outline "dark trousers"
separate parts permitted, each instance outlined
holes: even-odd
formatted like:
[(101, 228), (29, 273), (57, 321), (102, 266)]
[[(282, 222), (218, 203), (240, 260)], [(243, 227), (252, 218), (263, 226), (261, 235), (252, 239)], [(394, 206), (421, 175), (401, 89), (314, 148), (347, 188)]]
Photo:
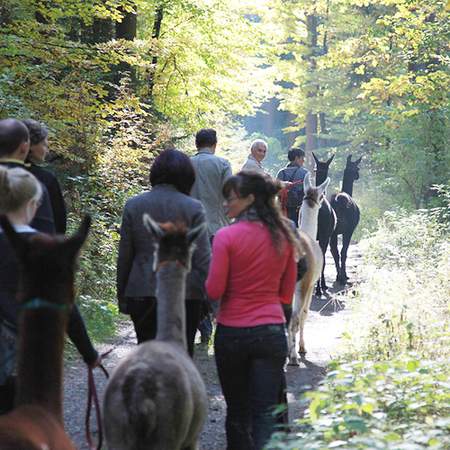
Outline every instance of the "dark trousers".
[[(135, 330), (138, 344), (155, 338), (157, 330), (157, 302), (155, 297), (146, 297), (142, 298), (128, 298), (128, 311), (131, 317)], [(202, 305), (200, 300), (192, 300), (188, 299), (185, 301), (186, 315), (186, 337), (189, 356), (193, 357), (194, 352), (194, 344), (196, 331), (200, 320), (201, 309)]]
[(226, 427), (227, 443), (227, 450), (259, 450), (263, 448), (276, 428), (277, 420), (274, 410), (280, 398), (280, 388), (283, 384), (284, 373), (283, 368), (287, 355), (287, 339), (284, 325), (267, 325), (245, 328), (226, 327), (219, 324), (216, 329), (215, 342), (215, 356), (218, 373), (222, 389), (227, 405)]
[(295, 223), (295, 227), (298, 228), (298, 221), (299, 207), (289, 207), (288, 205), (287, 210), (287, 217)]
[(16, 381), (15, 377), (11, 376), (6, 381), (4, 385), (0, 385), (0, 415), (5, 414), (9, 412), (13, 409), (14, 405), (16, 386), (15, 388)]

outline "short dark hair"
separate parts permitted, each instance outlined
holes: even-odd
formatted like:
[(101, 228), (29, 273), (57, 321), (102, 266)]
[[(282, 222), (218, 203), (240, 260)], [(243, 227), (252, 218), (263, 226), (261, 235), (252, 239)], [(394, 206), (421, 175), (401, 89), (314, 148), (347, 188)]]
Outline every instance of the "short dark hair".
[(288, 157), (289, 161), (293, 162), (294, 161), (296, 157), (305, 157), (305, 151), (303, 150), (299, 147), (293, 147), (295, 148), (291, 148), (288, 152)]
[(189, 157), (180, 151), (175, 149), (168, 149), (161, 152), (154, 161), (150, 169), (150, 183), (153, 187), (159, 184), (170, 184), (176, 187), (179, 192), (189, 195), (195, 180), (195, 171)]
[(197, 133), (195, 137), (195, 142), (196, 146), (198, 149), (207, 147), (211, 147), (217, 144), (217, 135), (216, 130), (212, 129), (202, 129), (197, 132)]
[(19, 120), (11, 118), (0, 120), (0, 157), (4, 157), (9, 155), (13, 153), (23, 142), (27, 142), (29, 139), (29, 133), (27, 127)]
[(30, 145), (34, 145), (38, 144), (48, 137), (48, 131), (45, 125), (35, 120), (31, 119), (26, 119), (22, 121), (28, 129), (30, 138)]

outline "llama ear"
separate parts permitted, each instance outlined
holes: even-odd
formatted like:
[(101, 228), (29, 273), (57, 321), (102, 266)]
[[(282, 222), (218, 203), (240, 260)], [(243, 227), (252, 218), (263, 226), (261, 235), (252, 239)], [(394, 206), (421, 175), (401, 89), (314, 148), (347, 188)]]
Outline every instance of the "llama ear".
[(327, 179), (319, 186), (316, 188), (318, 189), (320, 194), (322, 195), (326, 190), (330, 182), (330, 178), (328, 176)]
[(329, 166), (333, 160), (335, 156), (335, 154), (333, 154), (328, 160), (326, 163), (328, 167)]
[(188, 230), (187, 236), (188, 242), (190, 246), (197, 238), (198, 238), (200, 234), (206, 231), (206, 223), (204, 222), (189, 231)]
[(143, 216), (143, 223), (145, 227), (148, 231), (153, 236), (155, 240), (159, 241), (163, 236), (164, 232), (156, 221), (154, 221), (148, 213), (144, 213)]
[(312, 187), (311, 184), (310, 177), (310, 173), (308, 172), (305, 177), (304, 180), (304, 193), (306, 194), (307, 191)]
[(92, 221), (90, 215), (85, 215), (76, 233), (74, 234), (65, 241), (65, 245), (69, 250), (73, 257), (78, 254), (79, 251), (83, 245), (87, 238), (91, 225)]
[(22, 256), (25, 252), (26, 248), (26, 241), (21, 237), (19, 233), (16, 232), (6, 215), (0, 215), (0, 225), (4, 232), (7, 238), (14, 250), (18, 256)]
[(347, 157), (347, 163), (350, 163), (351, 162), (352, 154), (349, 154)]
[(357, 160), (353, 162), (357, 165), (359, 165), (360, 161), (361, 163), (362, 157), (362, 156)]
[(319, 161), (315, 154), (313, 153), (315, 152), (311, 152), (314, 159), (317, 165), (319, 162)]

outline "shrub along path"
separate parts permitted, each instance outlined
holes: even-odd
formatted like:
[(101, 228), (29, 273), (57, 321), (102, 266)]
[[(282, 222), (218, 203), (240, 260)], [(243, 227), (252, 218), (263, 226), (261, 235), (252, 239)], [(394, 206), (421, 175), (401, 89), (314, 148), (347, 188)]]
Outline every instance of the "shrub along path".
[[(328, 363), (337, 352), (344, 327), (345, 305), (334, 301), (327, 304), (328, 300), (314, 298), (305, 328), (305, 339), (308, 352), (300, 367), (287, 367), (289, 414), (291, 422), (302, 414), (302, 405), (297, 400), (301, 392), (314, 388), (323, 377)], [(199, 344), (195, 350), (195, 360), (206, 382), (209, 396), (209, 414), (201, 438), (201, 450), (224, 450), (226, 446), (224, 430), (225, 405), (216, 371), (212, 348)], [(84, 428), (84, 418), (87, 394), (87, 374), (85, 366), (78, 360), (66, 362), (65, 371), (64, 405), (66, 428), (78, 449), (87, 449)], [(99, 346), (99, 351), (105, 351), (114, 346), (114, 351), (108, 356), (105, 365), (111, 372), (118, 362), (135, 344), (134, 332), (129, 322), (124, 320), (118, 336), (111, 342)], [(357, 266), (361, 260), (361, 255), (357, 245), (351, 245), (349, 250), (348, 273), (351, 280), (355, 280)], [(330, 255), (327, 259), (327, 281), (331, 287), (335, 275), (334, 264)], [(103, 375), (98, 369), (95, 374), (100, 397), (101, 397), (106, 383)], [(344, 299), (345, 292), (338, 292), (334, 287), (331, 291), (333, 299)]]

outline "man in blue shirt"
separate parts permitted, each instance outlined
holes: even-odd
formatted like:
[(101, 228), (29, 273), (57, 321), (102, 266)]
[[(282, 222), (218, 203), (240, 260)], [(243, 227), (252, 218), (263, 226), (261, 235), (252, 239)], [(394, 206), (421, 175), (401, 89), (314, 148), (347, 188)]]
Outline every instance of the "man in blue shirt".
[(296, 227), (298, 227), (298, 212), (304, 196), (303, 181), (308, 171), (303, 167), (305, 159), (305, 152), (300, 148), (292, 148), (288, 153), (289, 164), (277, 173), (277, 179), (286, 182), (294, 183), (294, 185), (289, 188), (287, 198), (287, 212), (288, 218), (294, 222)]

